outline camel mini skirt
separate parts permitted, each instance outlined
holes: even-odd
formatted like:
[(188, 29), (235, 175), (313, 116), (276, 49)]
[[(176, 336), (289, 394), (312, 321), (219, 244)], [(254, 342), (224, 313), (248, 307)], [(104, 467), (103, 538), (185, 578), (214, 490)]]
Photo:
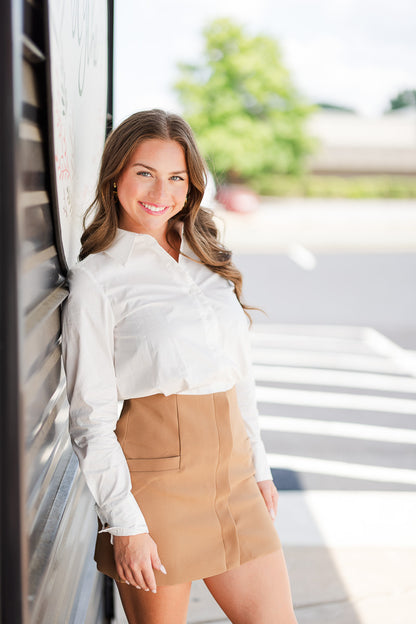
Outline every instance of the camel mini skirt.
[[(216, 575), (280, 548), (278, 535), (255, 480), (251, 448), (234, 389), (206, 395), (156, 395), (126, 400), (116, 427), (116, 433), (127, 460), (131, 475), (132, 491), (145, 517), (151, 536), (157, 544), (159, 556), (167, 571), (167, 576), (155, 570), (157, 585), (170, 585)], [(109, 533), (98, 533), (95, 552), (95, 560), (100, 571), (118, 580)]]

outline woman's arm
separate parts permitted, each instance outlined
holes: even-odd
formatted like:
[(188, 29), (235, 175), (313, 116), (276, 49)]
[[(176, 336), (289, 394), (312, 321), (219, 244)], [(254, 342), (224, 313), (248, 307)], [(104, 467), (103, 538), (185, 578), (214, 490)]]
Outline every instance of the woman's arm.
[(67, 381), (67, 392), (69, 403), (69, 429), (73, 448), (78, 458), (81, 470), (96, 503), (96, 510), (105, 530), (112, 534), (116, 569), (121, 579), (146, 590), (157, 591), (153, 568), (165, 571), (159, 558), (156, 544), (148, 533), (146, 522), (131, 491), (131, 480), (126, 460), (115, 433), (118, 416), (117, 388), (114, 366), (114, 319), (110, 302), (95, 278), (82, 268), (77, 268), (70, 274), (70, 294), (63, 311), (62, 341), (62, 352)]
[(246, 361), (242, 363), (243, 369), (247, 372), (242, 379), (236, 383), (237, 400), (245, 425), (252, 449), (255, 472), (255, 477), (270, 514), (274, 520), (277, 510), (278, 493), (274, 485), (273, 480), (264, 445), (261, 438), (258, 409), (256, 400), (255, 385), (252, 363), (248, 330), (245, 337), (246, 344), (245, 345)]
[(256, 480), (260, 481), (272, 478), (271, 472), (263, 442), (261, 438), (259, 423), (258, 411), (255, 394), (255, 384), (251, 369), (250, 372), (241, 380), (236, 383), (236, 390), (238, 403), (252, 448)]
[(67, 392), (69, 403), (69, 428), (72, 444), (79, 461), (81, 470), (96, 503), (96, 511), (105, 529), (114, 535), (131, 535), (148, 531), (145, 520), (131, 492), (131, 482), (127, 463), (114, 431), (118, 417), (117, 391), (114, 367), (114, 318), (110, 303), (100, 285), (89, 272), (79, 267), (70, 273), (70, 294), (63, 310), (62, 343), (63, 358), (67, 381)]

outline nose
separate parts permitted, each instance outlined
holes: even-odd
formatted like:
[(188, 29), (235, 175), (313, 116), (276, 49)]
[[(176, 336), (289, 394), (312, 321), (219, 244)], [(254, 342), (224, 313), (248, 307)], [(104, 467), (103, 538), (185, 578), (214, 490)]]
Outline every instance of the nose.
[(162, 203), (168, 198), (168, 182), (160, 178), (156, 178), (152, 186), (150, 196), (153, 202)]

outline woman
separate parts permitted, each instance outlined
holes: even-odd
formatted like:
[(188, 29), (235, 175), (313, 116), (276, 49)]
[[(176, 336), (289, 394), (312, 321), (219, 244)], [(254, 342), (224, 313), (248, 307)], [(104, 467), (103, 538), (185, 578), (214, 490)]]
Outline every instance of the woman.
[[(83, 473), (96, 502), (99, 525), (95, 556), (98, 568), (115, 579), (129, 623), (184, 624), (192, 579), (203, 578), (208, 588), (232, 622), (242, 624), (295, 623), (285, 563), (273, 522), (277, 507), (277, 497), (259, 431), (249, 355), (247, 309), (240, 301), (241, 275), (231, 262), (231, 253), (219, 242), (211, 213), (200, 207), (205, 185), (205, 168), (190, 128), (180, 117), (157, 110), (135, 113), (110, 134), (105, 145), (95, 200), (95, 215), (83, 234), (80, 261), (70, 273), (70, 293), (63, 316), (63, 351), (70, 408), (70, 436)], [(117, 409), (118, 399), (124, 401), (120, 418)]]

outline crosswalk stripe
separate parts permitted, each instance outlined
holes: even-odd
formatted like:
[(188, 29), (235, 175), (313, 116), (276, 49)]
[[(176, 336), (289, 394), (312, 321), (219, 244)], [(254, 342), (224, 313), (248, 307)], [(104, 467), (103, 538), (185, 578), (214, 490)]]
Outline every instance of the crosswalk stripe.
[(251, 336), (251, 341), (254, 346), (266, 345), (271, 348), (282, 347), (284, 346), (292, 348), (313, 349), (321, 351), (343, 352), (350, 353), (365, 353), (370, 354), (373, 350), (363, 342), (354, 339), (342, 338), (335, 338), (323, 336), (302, 336), (265, 333), (253, 333)]
[(294, 367), (303, 366), (308, 366), (312, 368), (348, 369), (358, 371), (392, 373), (398, 375), (408, 371), (400, 368), (397, 363), (393, 363), (390, 359), (372, 355), (360, 355), (298, 350), (257, 348), (253, 346), (252, 351), (253, 362), (257, 364), (286, 365), (290, 365)]
[(314, 419), (292, 418), (287, 417), (262, 415), (259, 419), (261, 430), (268, 431), (288, 432), (356, 439), (405, 444), (416, 444), (416, 431), (408, 429), (367, 425), (361, 424), (320, 420)]
[(345, 338), (357, 340), (364, 340), (368, 329), (367, 327), (345, 325), (335, 325), (327, 324), (323, 325), (271, 323), (265, 323), (257, 322), (253, 327), (252, 334), (274, 334), (294, 336), (324, 336), (328, 338)]
[(388, 397), (382, 397), (370, 395), (356, 395), (344, 393), (337, 393), (286, 389), (269, 387), (257, 385), (256, 390), (257, 401), (261, 402), (307, 406), (329, 407), (333, 408), (394, 413), (408, 414), (412, 414), (416, 415), (416, 400), (404, 399)]
[(407, 370), (408, 373), (416, 377), (416, 360), (413, 354), (409, 351), (401, 347), (385, 336), (373, 328), (366, 328), (365, 337), (365, 341), (369, 348), (373, 351), (388, 358), (403, 370)]
[(416, 485), (416, 471), (414, 470), (360, 464), (337, 461), (287, 455), (268, 453), (267, 456), (271, 468), (280, 469), (289, 469), (297, 472), (310, 473), (342, 477), (359, 480), (378, 481), (376, 482)]
[(343, 548), (362, 546), (366, 547), (397, 548), (416, 548), (416, 492), (390, 491), (312, 490), (290, 491), (280, 490), (276, 525), (282, 542), (287, 545), (321, 546)]
[(383, 375), (379, 375), (368, 373), (325, 370), (317, 370), (299, 367), (295, 368), (279, 366), (264, 366), (256, 364), (253, 367), (255, 378), (259, 381), (268, 381), (327, 386), (343, 386), (355, 388), (365, 388), (376, 390), (413, 393), (416, 394), (416, 379), (412, 378)]
[[(255, 331), (252, 340), (253, 369), (256, 382), (256, 398), (259, 403), (364, 412), (367, 418), (372, 413), (416, 415), (416, 369), (414, 355), (402, 349), (371, 328), (272, 326), (263, 325)], [(355, 440), (368, 440), (376, 443), (416, 445), (416, 430), (348, 422), (329, 420), (267, 415), (260, 415), (260, 426), (262, 430)], [(323, 457), (309, 457), (272, 453), (268, 453), (270, 467), (300, 473), (320, 475), (381, 483), (414, 486), (416, 482), (416, 470), (327, 459)], [(272, 383), (281, 386), (291, 383), (291, 387), (272, 387)], [(317, 389), (305, 389), (308, 385)], [(335, 420), (338, 412), (334, 411)]]

